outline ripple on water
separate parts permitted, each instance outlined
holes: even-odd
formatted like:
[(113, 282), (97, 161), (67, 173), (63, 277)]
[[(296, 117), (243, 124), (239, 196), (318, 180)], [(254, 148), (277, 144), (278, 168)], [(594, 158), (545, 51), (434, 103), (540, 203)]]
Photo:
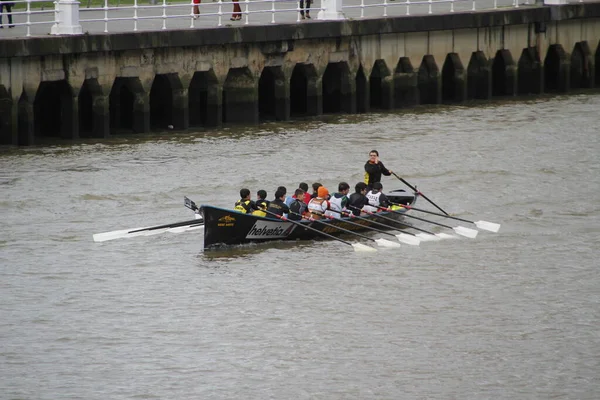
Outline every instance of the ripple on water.
[[(104, 142), (16, 149), (0, 154), (2, 229), (0, 233), (1, 364), (2, 392), (9, 398), (202, 398), (221, 399), (276, 398), (378, 399), (383, 398), (563, 398), (594, 399), (600, 390), (597, 334), (600, 279), (597, 271), (600, 213), (598, 204), (600, 139), (596, 128), (600, 97), (596, 94), (417, 109), (228, 128), (211, 131), (116, 137)], [(242, 187), (267, 190), (270, 197), (279, 184), (294, 189), (301, 182), (321, 182), (332, 190), (343, 179), (352, 185), (363, 179), (362, 166), (372, 148), (379, 149), (384, 164), (415, 185), (445, 210), (459, 217), (502, 223), (500, 233), (480, 231), (476, 239), (459, 238), (362, 254), (337, 241), (282, 242), (203, 252), (201, 231), (93, 243), (94, 233), (191, 219), (181, 200), (185, 194), (198, 203), (231, 207)], [(384, 189), (405, 188), (395, 177), (384, 177)], [(419, 221), (419, 227), (437, 232), (449, 230)], [(455, 225), (455, 221), (426, 215), (429, 220)], [(435, 211), (423, 198), (417, 206)], [(371, 244), (357, 237), (349, 241)]]

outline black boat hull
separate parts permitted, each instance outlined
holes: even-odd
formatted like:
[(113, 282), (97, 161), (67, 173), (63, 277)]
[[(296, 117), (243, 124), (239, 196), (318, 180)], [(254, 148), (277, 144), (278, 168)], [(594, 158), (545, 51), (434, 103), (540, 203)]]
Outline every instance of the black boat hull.
[[(249, 214), (243, 214), (233, 210), (206, 205), (201, 207), (204, 218), (204, 248), (209, 249), (217, 247), (254, 243), (259, 243), (277, 240), (304, 240), (327, 239), (329, 235), (337, 236), (341, 234), (349, 234), (335, 228), (339, 227), (351, 231), (366, 231), (370, 227), (380, 229), (386, 229), (383, 225), (387, 226), (391, 230), (402, 229), (402, 225), (391, 221), (402, 222), (404, 218), (402, 214), (406, 209), (396, 212), (382, 212), (372, 216), (368, 215), (359, 218), (311, 221), (307, 220), (292, 222), (269, 217), (262, 217)], [(417, 197), (404, 193), (390, 194), (393, 202), (413, 205)], [(312, 229), (305, 229), (306, 225)]]

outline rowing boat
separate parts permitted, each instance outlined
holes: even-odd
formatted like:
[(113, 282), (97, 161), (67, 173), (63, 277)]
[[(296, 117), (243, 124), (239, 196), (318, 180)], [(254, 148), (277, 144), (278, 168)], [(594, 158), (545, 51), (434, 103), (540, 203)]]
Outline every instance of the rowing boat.
[[(390, 230), (399, 230), (407, 227), (402, 222), (407, 209), (403, 208), (399, 211), (389, 212), (381, 212), (363, 216), (357, 219), (347, 217), (336, 219), (312, 221), (306, 219), (299, 221), (291, 221), (270, 216), (263, 217), (251, 214), (244, 214), (233, 210), (208, 205), (199, 207), (204, 218), (204, 249), (211, 249), (226, 246), (265, 242), (277, 240), (302, 240), (325, 239), (331, 237), (336, 237), (349, 231), (356, 232), (368, 230), (385, 226)], [(403, 190), (395, 190), (385, 194), (391, 202), (411, 206), (415, 203), (418, 196)]]

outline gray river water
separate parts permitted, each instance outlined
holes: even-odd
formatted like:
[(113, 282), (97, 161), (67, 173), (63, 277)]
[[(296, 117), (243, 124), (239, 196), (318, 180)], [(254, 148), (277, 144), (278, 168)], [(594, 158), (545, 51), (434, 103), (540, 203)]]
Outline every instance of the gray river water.
[[(224, 129), (218, 132), (170, 133), (30, 148), (3, 149), (0, 155), (0, 399), (598, 399), (600, 395), (600, 115), (600, 93), (450, 107), (431, 107), (399, 112), (353, 116), (329, 116), (313, 120)], [(270, 198), (278, 185), (295, 188), (300, 181), (320, 181), (333, 190), (342, 179), (353, 185), (361, 180), (369, 150), (378, 148), (383, 162), (448, 212), (463, 218), (502, 223), (500, 233), (481, 231), (476, 239), (461, 238), (360, 254), (338, 241), (272, 244), (205, 254), (202, 250), (202, 230), (93, 243), (93, 233), (188, 220), (194, 215), (182, 205), (186, 195), (197, 203), (232, 207), (241, 187), (268, 190)], [(405, 188), (395, 177), (384, 177), (384, 189)], [(421, 215), (433, 220), (458, 225), (462, 223)], [(420, 222), (422, 229), (444, 229)], [(422, 199), (419, 207), (435, 210)]]

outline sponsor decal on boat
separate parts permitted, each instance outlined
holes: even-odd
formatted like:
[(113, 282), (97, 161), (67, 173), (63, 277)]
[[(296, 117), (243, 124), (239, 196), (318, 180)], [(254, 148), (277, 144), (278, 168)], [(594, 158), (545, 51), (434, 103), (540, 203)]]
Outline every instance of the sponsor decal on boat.
[(217, 224), (218, 227), (229, 227), (234, 226), (235, 220), (235, 218), (229, 215), (227, 215), (218, 219)]
[(280, 222), (262, 221), (256, 221), (255, 223), (249, 231), (246, 237), (248, 239), (273, 238), (283, 238), (288, 236), (294, 229), (297, 225), (291, 224), (290, 226), (286, 226), (286, 224)]

